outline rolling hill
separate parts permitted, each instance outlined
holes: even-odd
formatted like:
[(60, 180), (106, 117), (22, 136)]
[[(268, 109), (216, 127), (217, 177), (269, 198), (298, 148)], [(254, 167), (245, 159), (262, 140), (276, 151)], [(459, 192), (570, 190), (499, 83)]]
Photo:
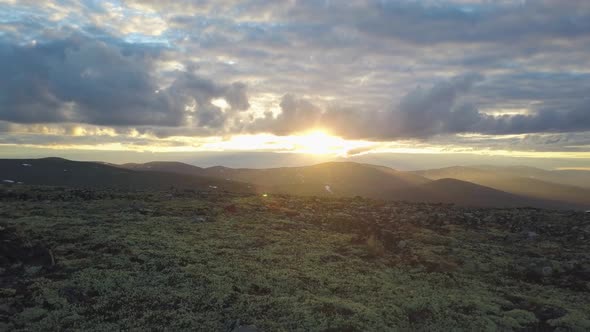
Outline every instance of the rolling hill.
[(264, 192), (303, 195), (328, 196), (361, 196), (373, 198), (400, 200), (419, 202), (441, 202), (472, 206), (503, 207), (511, 207), (528, 206), (554, 208), (585, 208), (584, 201), (577, 200), (576, 192), (566, 197), (567, 187), (562, 196), (552, 196), (550, 190), (546, 196), (531, 196), (526, 193), (518, 191), (518, 184), (511, 190), (487, 186), (467, 179), (482, 177), (487, 171), (464, 168), (450, 168), (444, 176), (437, 176), (433, 173), (407, 172), (398, 171), (387, 167), (349, 162), (331, 162), (309, 166), (260, 169), (234, 169), (220, 166), (203, 168), (175, 162), (154, 162), (143, 164), (127, 164), (122, 167), (138, 170), (171, 172), (212, 177), (254, 184)]
[[(506, 168), (486, 166), (478, 167), (464, 167), (456, 166), (445, 168), (421, 171), (415, 172), (415, 174), (434, 180), (449, 178), (470, 182), (503, 191), (515, 194), (539, 199), (568, 202), (582, 206), (590, 207), (590, 188), (542, 180), (548, 178), (547, 174), (553, 174), (552, 171), (546, 171), (534, 168), (526, 167), (512, 167)], [(558, 180), (555, 175), (552, 180)]]
[(204, 176), (227, 180), (251, 183), (268, 192), (290, 194), (327, 196), (331, 195), (346, 196), (362, 196), (380, 198), (395, 189), (401, 189), (429, 182), (429, 180), (417, 175), (405, 172), (399, 172), (389, 168), (348, 162), (333, 162), (301, 167), (292, 167), (261, 169), (235, 169), (219, 166), (203, 168), (176, 162), (153, 162), (144, 164), (125, 164), (121, 166), (127, 169), (149, 171), (169, 172), (197, 176)]
[(183, 188), (232, 191), (239, 192), (247, 192), (253, 190), (250, 185), (241, 183), (202, 176), (180, 174), (168, 172), (141, 172), (96, 162), (80, 162), (57, 158), (44, 158), (40, 159), (0, 159), (0, 181), (7, 183), (19, 183), (35, 185), (71, 186), (82, 187), (115, 187), (131, 189), (160, 189), (174, 187)]
[(524, 177), (554, 183), (579, 187), (590, 189), (590, 171), (586, 170), (545, 170), (533, 167), (519, 166), (498, 166), (483, 165), (475, 167), (482, 170), (490, 171), (496, 174), (514, 177)]
[(392, 193), (392, 199), (413, 202), (448, 203), (453, 203), (465, 206), (480, 207), (494, 207), (509, 208), (529, 206), (533, 207), (554, 208), (578, 208), (576, 205), (558, 201), (544, 200), (510, 193), (465, 181), (449, 178), (444, 178), (429, 182), (425, 184)]
[(131, 189), (165, 189), (170, 187), (237, 192), (273, 193), (308, 196), (332, 196), (345, 197), (360, 196), (379, 199), (424, 202), (454, 203), (459, 205), (485, 207), (519, 207), (564, 208), (587, 209), (590, 204), (590, 189), (543, 181), (533, 178), (517, 177), (494, 172), (487, 169), (460, 167), (414, 172), (402, 172), (387, 167), (349, 162), (330, 162), (310, 166), (261, 169), (236, 169), (219, 166), (204, 168), (177, 162), (153, 162), (142, 164), (113, 165), (97, 162), (79, 162), (56, 158), (39, 159), (10, 159), (0, 160), (0, 181), (6, 184), (13, 183), (85, 187), (115, 187)]

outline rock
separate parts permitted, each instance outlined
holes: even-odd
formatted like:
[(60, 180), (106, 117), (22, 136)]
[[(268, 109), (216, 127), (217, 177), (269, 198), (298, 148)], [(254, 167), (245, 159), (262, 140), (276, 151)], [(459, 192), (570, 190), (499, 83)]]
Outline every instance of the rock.
[(240, 326), (233, 329), (232, 332), (257, 332), (259, 331), (256, 327), (255, 325), (243, 325), (245, 326)]
[(232, 213), (236, 213), (237, 211), (237, 206), (235, 204), (231, 204), (226, 206), (225, 205), (224, 210), (227, 212)]
[(524, 270), (526, 277), (527, 281), (532, 282), (538, 282), (542, 281), (542, 279), (550, 276), (554, 273), (554, 269), (550, 266), (546, 265), (533, 264), (528, 267)]
[(290, 217), (294, 217), (299, 216), (300, 213), (296, 210), (285, 208), (281, 210), (283, 212), (285, 216)]
[(0, 304), (0, 313), (4, 313), (9, 314), (13, 311), (12, 306), (7, 303), (4, 303)]
[(530, 232), (526, 232), (528, 233), (526, 234), (528, 239), (531, 240), (537, 239), (536, 238), (540, 235), (537, 233), (532, 231), (528, 231)]
[(565, 316), (567, 314), (567, 310), (564, 309), (559, 307), (558, 307), (546, 305), (539, 307), (535, 312), (535, 314), (539, 320), (543, 322), (548, 320), (555, 319)]
[(208, 222), (209, 220), (206, 216), (202, 215), (198, 215), (193, 217), (193, 222), (198, 223)]
[(398, 238), (398, 236), (394, 233), (390, 231), (386, 230), (382, 230), (380, 233), (380, 238), (386, 248), (391, 249), (395, 246)]
[(35, 275), (41, 271), (43, 267), (41, 266), (34, 265), (32, 266), (26, 266), (24, 269), (25, 274), (28, 276), (33, 276)]
[(14, 296), (17, 292), (16, 289), (10, 288), (0, 288), (0, 297), (10, 297)]
[(333, 217), (338, 220), (350, 220), (355, 218), (350, 214), (343, 212), (337, 212), (333, 214)]
[(402, 240), (398, 242), (397, 247), (401, 249), (405, 248), (407, 246), (407, 242), (403, 240)]
[(432, 311), (430, 309), (426, 308), (421, 308), (417, 309), (409, 310), (408, 315), (408, 320), (412, 325), (417, 324), (423, 324), (428, 321), (432, 319), (433, 315)]
[(229, 324), (229, 329), (228, 327), (227, 331), (232, 332), (257, 332), (260, 330), (254, 325), (242, 325), (240, 320), (238, 319)]
[(564, 263), (563, 262), (562, 267), (567, 271), (571, 271), (575, 269), (576, 269), (579, 264), (577, 261), (568, 261)]

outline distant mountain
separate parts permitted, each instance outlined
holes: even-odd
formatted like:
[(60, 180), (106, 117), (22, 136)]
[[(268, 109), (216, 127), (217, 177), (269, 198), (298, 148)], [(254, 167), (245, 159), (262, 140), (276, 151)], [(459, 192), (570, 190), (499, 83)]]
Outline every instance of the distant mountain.
[(79, 162), (56, 158), (38, 159), (10, 159), (0, 160), (0, 182), (6, 183), (87, 187), (115, 187), (145, 189), (164, 189), (170, 187), (241, 192), (278, 193), (298, 195), (333, 196), (361, 196), (380, 199), (409, 201), (454, 203), (460, 205), (488, 207), (529, 207), (589, 209), (590, 203), (590, 189), (549, 182), (534, 178), (518, 177), (507, 171), (495, 171), (488, 168), (459, 167), (413, 172), (402, 172), (387, 167), (349, 162), (331, 162), (309, 166), (260, 169), (236, 169), (219, 166), (203, 168), (177, 162), (153, 162), (142, 164), (113, 165), (97, 162)]
[(438, 179), (422, 185), (400, 191), (392, 192), (392, 198), (394, 199), (415, 202), (426, 202), (455, 203), (460, 205), (476, 207), (501, 207), (506, 208), (530, 206), (530, 207), (559, 208), (569, 207), (573, 208), (578, 207), (566, 203), (547, 200), (543, 200), (514, 194), (494, 189), (469, 182), (448, 178)]
[(534, 168), (526, 167), (510, 167), (506, 168), (489, 166), (473, 167), (463, 167), (457, 166), (453, 167), (413, 172), (416, 174), (434, 180), (449, 178), (466, 181), (507, 192), (523, 196), (540, 199), (566, 202), (581, 206), (590, 207), (590, 188), (585, 188), (581, 186), (576, 186), (544, 180), (553, 177), (552, 179), (557, 180), (560, 174), (555, 175), (550, 171), (546, 171)]
[(227, 181), (213, 178), (155, 171), (149, 173), (137, 171), (96, 162), (80, 162), (57, 158), (45, 158), (41, 159), (0, 159), (0, 181), (4, 183), (20, 183), (38, 185), (49, 185), (87, 187), (115, 187), (145, 189), (168, 188), (172, 186), (182, 188), (234, 191), (238, 192), (253, 191), (250, 185), (233, 181)]
[[(256, 185), (259, 190), (271, 193), (280, 193), (300, 195), (332, 196), (362, 196), (374, 198), (414, 201), (455, 203), (461, 205), (497, 207), (511, 207), (528, 206), (554, 208), (560, 207), (571, 208), (585, 208), (584, 202), (576, 199), (576, 194), (557, 196), (560, 200), (550, 194), (533, 196), (514, 190), (505, 190), (484, 185), (475, 181), (487, 175), (488, 171), (476, 169), (456, 167), (447, 169), (439, 174), (436, 170), (420, 172), (402, 172), (387, 167), (349, 162), (330, 162), (309, 166), (260, 169), (236, 169), (219, 166), (203, 168), (175, 162), (157, 162), (143, 164), (123, 165), (123, 167), (148, 171), (160, 171), (203, 176), (249, 183)], [(553, 185), (552, 190), (557, 189)], [(515, 185), (516, 190), (520, 187)]]
[(358, 195), (367, 197), (382, 198), (395, 189), (402, 189), (429, 182), (429, 180), (417, 175), (405, 172), (401, 172), (384, 167), (347, 162), (332, 162), (309, 166), (262, 169), (234, 169), (220, 166), (204, 168), (173, 162), (159, 162), (140, 165), (122, 165), (123, 167), (138, 170), (154, 171), (153, 170), (211, 177), (254, 184), (268, 192), (304, 195), (314, 195), (327, 196), (331, 195), (344, 196), (354, 196)]
[(174, 173), (190, 175), (203, 175), (203, 168), (179, 162), (166, 161), (162, 162), (156, 161), (158, 162), (136, 163), (129, 163), (121, 165), (113, 165), (132, 170), (147, 171), (157, 171)]
[(483, 170), (491, 171), (497, 174), (516, 177), (525, 177), (553, 183), (575, 186), (590, 189), (590, 171), (584, 170), (545, 170), (533, 167), (519, 166), (495, 166), (483, 165), (481, 166), (476, 166), (476, 168)]

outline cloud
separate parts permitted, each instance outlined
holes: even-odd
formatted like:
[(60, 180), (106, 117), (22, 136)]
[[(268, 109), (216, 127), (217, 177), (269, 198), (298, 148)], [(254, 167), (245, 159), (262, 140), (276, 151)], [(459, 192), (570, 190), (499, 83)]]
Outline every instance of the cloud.
[[(160, 138), (175, 136), (217, 136), (265, 132), (284, 135), (321, 128), (344, 137), (383, 141), (403, 139), (438, 140), (442, 137), (471, 133), (490, 135), (547, 133), (570, 138), (569, 145), (582, 138), (569, 133), (590, 131), (587, 93), (590, 88), (590, 4), (583, 0), (501, 1), (425, 0), (292, 1), (284, 2), (265, 0), (145, 1), (131, 0), (117, 1), (47, 0), (42, 7), (37, 0), (0, 2), (0, 120), (6, 121), (0, 131), (11, 131), (14, 123), (29, 125), (50, 123), (58, 125), (85, 123), (150, 134)], [(526, 145), (524, 140), (514, 139), (514, 147)], [(211, 102), (223, 98), (227, 108)], [(256, 101), (276, 98), (276, 103)], [(461, 139), (461, 144), (469, 145), (469, 139)]]
[(358, 15), (356, 21), (359, 28), (366, 33), (384, 37), (395, 38), (417, 43), (476, 42), (503, 42), (526, 41), (539, 37), (568, 38), (585, 37), (590, 31), (590, 7), (587, 2), (580, 0), (568, 1), (548, 0), (543, 1), (517, 1), (501, 4), (490, 2), (484, 3), (464, 4), (448, 2), (389, 1), (371, 2), (364, 15)]
[(455, 77), (451, 80), (438, 83), (427, 90), (419, 87), (406, 95), (397, 106), (387, 113), (387, 126), (384, 130), (383, 136), (390, 137), (425, 137), (443, 133), (466, 131), (477, 119), (476, 112), (471, 106), (460, 103), (460, 98), (470, 90), (475, 83), (483, 79), (482, 75), (468, 74)]
[(279, 135), (285, 135), (305, 131), (312, 129), (318, 125), (322, 113), (321, 109), (307, 100), (295, 96), (291, 94), (287, 94), (282, 97), (280, 104), (281, 112), (276, 116), (271, 112), (266, 112), (263, 118), (256, 119), (251, 123), (246, 126), (245, 130), (252, 132), (270, 132)]
[(29, 45), (19, 45), (0, 39), (0, 74), (3, 78), (0, 84), (0, 120), (22, 123), (70, 122), (120, 126), (141, 126), (148, 125), (177, 127), (188, 124), (187, 117), (192, 114), (186, 108), (192, 104), (198, 121), (194, 125), (220, 127), (226, 119), (222, 111), (210, 103), (215, 98), (225, 98), (233, 110), (246, 110), (249, 106), (245, 83), (219, 84), (190, 72), (176, 71), (169, 73), (170, 85), (162, 87), (162, 78), (155, 75), (155, 61), (165, 50), (146, 51), (143, 45), (127, 44), (114, 39), (109, 42), (91, 39), (78, 35), (67, 38)]
[(552, 105), (540, 104), (527, 115), (517, 114), (491, 115), (478, 109), (473, 100), (473, 94), (478, 83), (484, 82), (484, 76), (474, 73), (470, 73), (441, 81), (428, 88), (418, 87), (406, 94), (399, 102), (386, 110), (342, 108), (321, 108), (307, 100), (286, 94), (281, 101), (281, 113), (276, 116), (269, 113), (246, 129), (254, 132), (265, 131), (280, 135), (291, 134), (314, 128), (325, 128), (338, 135), (349, 138), (377, 140), (389, 140), (413, 138), (429, 138), (437, 135), (471, 133), (494, 134), (510, 134), (590, 131), (590, 111), (586, 97), (556, 108)]
[(507, 134), (530, 133), (572, 132), (590, 131), (590, 109), (588, 105), (588, 100), (583, 100), (578, 102), (566, 109), (557, 110), (550, 108), (540, 108), (534, 114), (528, 115), (505, 115), (497, 117), (479, 115), (479, 122), (472, 126), (472, 131), (491, 134)]

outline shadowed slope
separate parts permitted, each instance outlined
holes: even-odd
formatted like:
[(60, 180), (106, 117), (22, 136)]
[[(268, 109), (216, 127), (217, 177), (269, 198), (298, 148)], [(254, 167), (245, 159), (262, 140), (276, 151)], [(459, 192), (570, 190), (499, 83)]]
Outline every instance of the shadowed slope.
[(310, 166), (261, 169), (235, 169), (219, 166), (211, 167), (206, 169), (180, 163), (149, 163), (138, 166), (123, 165), (123, 167), (136, 169), (155, 170), (185, 174), (200, 175), (255, 184), (270, 192), (304, 195), (314, 195), (363, 196), (381, 198), (393, 189), (400, 189), (425, 183), (430, 181), (418, 175), (405, 172), (401, 172), (385, 167), (347, 162), (330, 162)]
[(513, 194), (472, 183), (454, 179), (446, 178), (430, 182), (423, 185), (401, 191), (394, 191), (391, 198), (402, 200), (418, 202), (453, 203), (467, 206), (482, 207), (524, 207), (529, 206), (534, 207), (553, 208), (564, 207), (568, 204), (563, 203), (537, 199)]
[(28, 184), (91, 187), (118, 187), (138, 189), (175, 187), (197, 189), (212, 189), (232, 191), (250, 191), (247, 184), (204, 177), (161, 172), (142, 172), (95, 162), (80, 162), (57, 158), (45, 158), (41, 159), (8, 159), (0, 160), (0, 179)]
[(515, 207), (520, 206), (580, 208), (585, 207), (576, 199), (576, 195), (554, 197), (555, 187), (547, 187), (547, 196), (529, 196), (527, 192), (518, 192), (518, 182), (511, 191), (503, 188), (489, 188), (483, 184), (478, 185), (464, 181), (476, 181), (491, 172), (474, 168), (456, 167), (444, 169), (445, 178), (459, 178), (463, 181), (431, 181), (440, 179), (435, 170), (415, 173), (398, 171), (387, 167), (349, 162), (330, 162), (310, 166), (261, 169), (234, 169), (220, 166), (204, 168), (173, 162), (160, 162), (134, 166), (134, 169), (157, 170), (187, 174), (195, 174), (255, 184), (261, 190), (266, 192), (302, 195), (331, 196), (362, 196), (374, 198), (430, 202), (443, 202), (475, 206), (500, 206)]
[[(474, 183), (499, 190), (508, 192), (519, 195), (541, 199), (568, 202), (582, 206), (590, 206), (590, 189), (546, 181), (540, 179), (536, 177), (539, 173), (551, 172), (528, 167), (513, 167), (509, 168), (489, 167), (457, 167), (446, 168), (420, 171), (414, 173), (433, 180), (447, 178), (451, 178)], [(530, 170), (530, 174), (525, 172)], [(525, 174), (529, 174), (526, 176), (520, 176)]]
[(517, 177), (525, 177), (553, 183), (579, 187), (590, 189), (590, 171), (584, 170), (545, 170), (533, 167), (517, 166), (512, 166), (506, 167), (485, 165), (476, 167), (479, 169), (487, 171), (491, 171), (497, 174), (501, 175)]

